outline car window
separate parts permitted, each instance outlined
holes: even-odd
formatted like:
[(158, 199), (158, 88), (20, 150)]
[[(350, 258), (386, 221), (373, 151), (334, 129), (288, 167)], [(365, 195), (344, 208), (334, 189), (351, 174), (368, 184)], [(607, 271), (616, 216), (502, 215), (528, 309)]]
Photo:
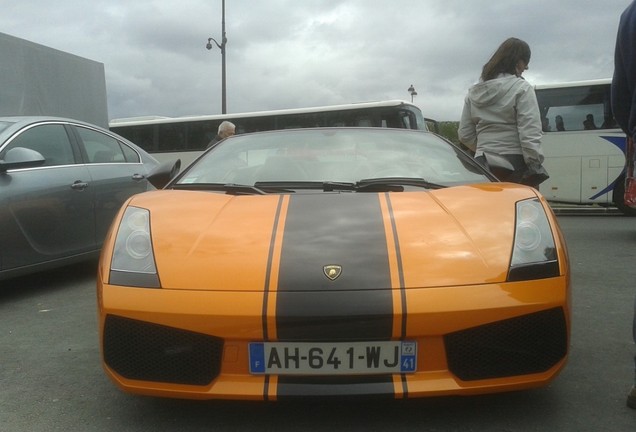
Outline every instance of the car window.
[(83, 142), (87, 155), (89, 163), (124, 163), (126, 162), (139, 163), (139, 155), (133, 149), (110, 136), (87, 128), (77, 127), (77, 130)]
[(40, 153), (45, 159), (43, 166), (53, 166), (74, 164), (75, 162), (71, 143), (63, 125), (57, 124), (48, 124), (32, 127), (23, 131), (17, 136), (5, 147), (0, 155), (0, 159), (4, 159), (4, 154), (10, 149), (18, 147), (22, 147), (34, 150)]

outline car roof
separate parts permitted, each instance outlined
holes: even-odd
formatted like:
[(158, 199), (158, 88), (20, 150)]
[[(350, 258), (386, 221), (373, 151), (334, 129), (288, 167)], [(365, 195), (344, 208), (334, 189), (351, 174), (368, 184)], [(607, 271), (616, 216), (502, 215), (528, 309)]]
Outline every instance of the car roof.
[(3, 129), (0, 133), (1, 136), (14, 133), (14, 132), (32, 124), (51, 122), (56, 122), (74, 124), (109, 132), (109, 130), (97, 125), (89, 123), (84, 121), (68, 118), (52, 116), (2, 116), (0, 119), (0, 123), (10, 123), (10, 125)]
[(28, 125), (33, 124), (51, 122), (60, 122), (73, 124), (95, 129), (110, 135), (127, 144), (135, 148), (139, 153), (143, 155), (144, 160), (148, 160), (157, 163), (156, 159), (143, 149), (131, 141), (101, 126), (75, 119), (62, 117), (50, 116), (0, 116), (0, 123), (5, 122), (13, 123), (6, 128), (0, 131), (0, 145), (8, 135), (9, 136)]
[(21, 125), (49, 121), (64, 122), (75, 123), (95, 127), (104, 129), (103, 127), (83, 121), (75, 119), (61, 117), (51, 116), (0, 116), (0, 121), (15, 123)]

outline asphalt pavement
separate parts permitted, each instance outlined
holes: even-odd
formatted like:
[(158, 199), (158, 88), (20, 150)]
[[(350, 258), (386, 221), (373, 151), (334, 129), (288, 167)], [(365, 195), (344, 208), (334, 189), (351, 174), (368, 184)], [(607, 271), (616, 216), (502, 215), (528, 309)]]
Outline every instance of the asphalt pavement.
[(563, 372), (547, 387), (526, 391), (471, 397), (446, 397), (399, 401), (353, 399), (337, 400), (306, 399), (291, 403), (259, 403), (211, 401), (198, 402), (133, 396), (123, 393), (108, 380), (101, 368), (96, 318), (95, 263), (89, 263), (0, 283), (0, 432), (43, 432), (180, 431), (277, 431), (422, 431), (467, 432), (471, 431), (632, 432), (636, 430), (636, 411), (625, 407), (625, 398), (633, 380), (633, 359), (636, 349), (631, 337), (634, 297), (636, 293), (636, 219), (602, 209), (584, 209), (575, 214), (556, 211), (568, 245), (572, 275), (572, 328), (569, 360)]

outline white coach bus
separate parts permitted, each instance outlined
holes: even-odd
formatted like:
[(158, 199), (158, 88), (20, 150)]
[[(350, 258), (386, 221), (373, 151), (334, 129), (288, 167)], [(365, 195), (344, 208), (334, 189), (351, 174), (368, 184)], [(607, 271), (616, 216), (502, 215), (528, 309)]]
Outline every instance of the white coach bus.
[(550, 175), (549, 179), (540, 185), (540, 192), (551, 202), (579, 204), (597, 204), (603, 206), (615, 206), (628, 214), (636, 212), (624, 205), (624, 191), (626, 138), (612, 116), (610, 100), (611, 79), (595, 80), (544, 85), (537, 85), (535, 89), (539, 105), (544, 131), (542, 142), (545, 158), (544, 165)]
[(382, 127), (428, 130), (427, 121), (418, 107), (410, 103), (402, 101), (383, 101), (307, 108), (219, 115), (210, 115), (170, 118), (165, 117), (117, 119), (110, 122), (110, 130), (136, 143), (161, 161), (181, 159), (183, 164), (188, 164), (198, 156), (215, 136), (220, 123), (225, 120), (236, 124), (236, 134), (279, 129), (316, 127), (357, 126)]

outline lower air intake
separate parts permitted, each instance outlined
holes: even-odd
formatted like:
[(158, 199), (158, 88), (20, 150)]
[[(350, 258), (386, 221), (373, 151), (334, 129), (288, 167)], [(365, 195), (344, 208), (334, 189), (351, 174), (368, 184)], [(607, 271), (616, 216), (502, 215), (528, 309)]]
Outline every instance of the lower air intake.
[(561, 308), (555, 308), (448, 334), (444, 337), (447, 354), (449, 369), (453, 374), (462, 380), (467, 381), (520, 375), (544, 372), (564, 358), (567, 353), (568, 339), (565, 315)]
[(195, 385), (207, 385), (219, 374), (223, 344), (222, 340), (215, 337), (131, 319), (108, 315), (105, 322), (103, 340), (103, 353), (105, 363), (117, 373), (128, 379)]

